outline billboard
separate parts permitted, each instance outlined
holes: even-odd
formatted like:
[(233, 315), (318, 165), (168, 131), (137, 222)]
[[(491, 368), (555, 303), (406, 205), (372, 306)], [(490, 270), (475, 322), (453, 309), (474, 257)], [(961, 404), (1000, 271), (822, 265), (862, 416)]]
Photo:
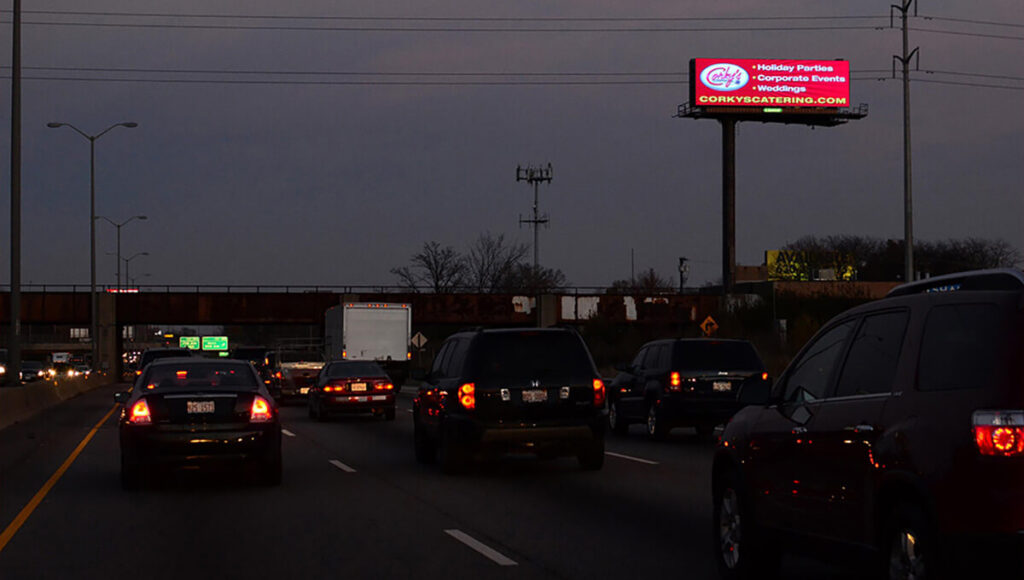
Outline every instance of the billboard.
[(704, 107), (837, 108), (850, 106), (849, 88), (849, 61), (840, 60), (713, 59), (699, 58), (690, 60), (690, 99), (693, 106)]
[(770, 250), (765, 252), (765, 264), (767, 268), (768, 280), (775, 281), (850, 281), (856, 279), (857, 273), (853, 256), (836, 252), (820, 252), (793, 250)]

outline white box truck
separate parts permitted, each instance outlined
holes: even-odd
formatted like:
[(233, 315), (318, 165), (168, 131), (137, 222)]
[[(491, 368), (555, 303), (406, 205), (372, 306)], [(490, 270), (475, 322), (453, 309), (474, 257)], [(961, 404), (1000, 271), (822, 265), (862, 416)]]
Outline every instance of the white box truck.
[(376, 361), (386, 370), (398, 390), (408, 376), (411, 353), (412, 308), (408, 303), (344, 303), (328, 309), (325, 313), (325, 355), (327, 360), (339, 360)]

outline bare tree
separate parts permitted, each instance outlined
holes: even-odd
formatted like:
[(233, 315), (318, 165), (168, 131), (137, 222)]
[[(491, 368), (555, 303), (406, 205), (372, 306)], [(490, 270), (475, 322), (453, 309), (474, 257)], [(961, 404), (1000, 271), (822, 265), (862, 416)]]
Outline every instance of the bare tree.
[(507, 287), (519, 264), (526, 256), (528, 249), (525, 244), (506, 244), (503, 233), (495, 237), (488, 232), (479, 236), (474, 245), (470, 247), (466, 260), (467, 272), (467, 284), (479, 292), (495, 292)]
[(634, 281), (629, 281), (624, 279), (613, 281), (610, 289), (610, 293), (622, 294), (631, 293), (656, 294), (675, 290), (674, 286), (665, 278), (660, 275), (652, 268), (648, 268)]
[(421, 251), (413, 255), (410, 260), (410, 265), (392, 269), (391, 273), (399, 277), (402, 285), (414, 291), (418, 291), (421, 286), (426, 286), (436, 293), (444, 293), (453, 292), (464, 283), (466, 271), (466, 262), (462, 255), (450, 246), (441, 247), (440, 243), (435, 241), (425, 242)]
[(557, 269), (546, 268), (542, 266), (535, 268), (534, 266), (518, 262), (505, 284), (505, 291), (523, 291), (533, 293), (541, 293), (554, 291), (565, 287), (568, 283), (563, 272)]

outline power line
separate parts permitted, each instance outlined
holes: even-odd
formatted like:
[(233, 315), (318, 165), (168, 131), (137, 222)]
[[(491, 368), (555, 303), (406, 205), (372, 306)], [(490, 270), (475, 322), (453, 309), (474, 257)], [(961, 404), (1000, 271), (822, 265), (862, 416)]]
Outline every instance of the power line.
[(990, 21), (975, 20), (958, 18), (946, 17), (920, 16), (925, 20), (930, 20), (952, 22), (974, 24), (983, 25), (998, 26), (1020, 28), (1024, 28), (1024, 24)]
[[(134, 18), (179, 18), (204, 19), (273, 20), (358, 21), (435, 22), (682, 22), (705, 21), (764, 21), (803, 20), (807, 21), (822, 20), (853, 20), (884, 19), (884, 16), (852, 15), (828, 16), (812, 16), (808, 15), (790, 16), (716, 17), (448, 17), (384, 16), (325, 15), (302, 16), (298, 15), (273, 15), (186, 13), (119, 12), (109, 11), (75, 11), (29, 10), (21, 13), (26, 14), (52, 16), (87, 16)], [(9, 14), (11, 10), (0, 10), (0, 13)]]
[(934, 80), (915, 78), (913, 81), (923, 83), (938, 84), (973, 87), (1023, 91), (1024, 87), (1011, 86), (1005, 85), (999, 85), (954, 81)]
[(1024, 81), (1024, 77), (1017, 76), (974, 73), (968, 73), (952, 71), (934, 70), (923, 70), (919, 72), (923, 72), (929, 74), (938, 74), (956, 76), (961, 76), (985, 78), (1020, 81)]
[[(524, 27), (423, 27), (397, 26), (318, 26), (272, 25), (206, 24), (147, 23), (104, 23), (37, 21), (24, 21), (22, 25), (37, 26), (154, 29), (228, 30), (265, 31), (328, 32), (394, 32), (417, 33), (654, 33), (677, 32), (737, 32), (782, 31), (797, 32), (806, 31), (869, 30), (886, 30), (887, 26), (837, 25), (833, 26), (775, 26), (753, 27), (718, 27), (714, 28), (692, 27), (588, 27), (584, 28)], [(8, 21), (0, 21), (2, 25)]]
[(1024, 41), (1024, 37), (1008, 35), (989, 34), (981, 33), (963, 32), (912, 27), (910, 30), (917, 32), (921, 32), (937, 34), (942, 34), (958, 36), (996, 39), (1007, 40), (1015, 40)]

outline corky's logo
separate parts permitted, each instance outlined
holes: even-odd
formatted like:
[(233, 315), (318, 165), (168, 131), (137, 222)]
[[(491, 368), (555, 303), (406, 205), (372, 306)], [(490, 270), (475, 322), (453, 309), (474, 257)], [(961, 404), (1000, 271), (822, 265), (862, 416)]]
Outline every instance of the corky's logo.
[(737, 65), (726, 63), (717, 63), (707, 67), (700, 73), (700, 79), (703, 85), (712, 90), (724, 92), (733, 91), (737, 90), (747, 85), (750, 80), (750, 76), (745, 69)]

